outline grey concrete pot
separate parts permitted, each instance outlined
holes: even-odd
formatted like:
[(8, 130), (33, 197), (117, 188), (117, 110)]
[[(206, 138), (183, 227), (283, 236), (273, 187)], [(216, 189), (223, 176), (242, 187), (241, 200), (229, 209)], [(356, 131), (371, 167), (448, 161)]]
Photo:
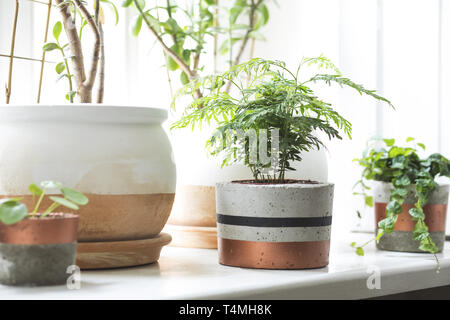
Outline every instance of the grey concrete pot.
[(234, 182), (230, 183), (217, 183), (216, 188), (216, 205), (218, 228), (219, 263), (231, 266), (272, 269), (293, 269), (316, 268), (326, 266), (328, 262), (334, 185), (328, 183), (306, 184), (297, 183), (289, 184), (252, 184)]
[[(408, 212), (414, 205), (417, 201), (415, 194), (415, 186), (411, 185), (408, 189), (408, 193), (402, 206), (402, 211), (399, 215), (393, 232), (384, 234), (377, 245), (377, 248), (382, 250), (408, 252), (425, 252), (419, 249), (420, 242), (413, 239), (414, 222)], [(445, 239), (446, 215), (449, 196), (449, 185), (440, 185), (431, 195), (427, 204), (424, 208), (426, 218), (425, 221), (429, 229), (430, 235), (438, 248), (439, 252), (443, 250)], [(375, 220), (377, 233), (378, 222), (385, 218), (386, 207), (389, 201), (391, 190), (393, 187), (391, 183), (381, 182), (376, 182), (373, 189), (374, 193)]]
[(69, 275), (68, 267), (75, 264), (76, 259), (77, 233), (78, 217), (71, 214), (54, 214), (44, 218), (28, 218), (13, 225), (5, 225), (0, 222), (0, 284), (19, 286), (37, 286), (66, 284)]

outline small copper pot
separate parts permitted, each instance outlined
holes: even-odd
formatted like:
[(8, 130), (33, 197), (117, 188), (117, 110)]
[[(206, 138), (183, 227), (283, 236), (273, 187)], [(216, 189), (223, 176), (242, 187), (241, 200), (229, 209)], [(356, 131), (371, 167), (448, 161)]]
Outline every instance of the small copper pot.
[(53, 213), (43, 218), (30, 216), (14, 225), (7, 225), (0, 223), (0, 283), (8, 285), (21, 285), (28, 286), (64, 284), (69, 276), (68, 267), (75, 265), (78, 221), (78, 215), (63, 213)]
[[(402, 212), (398, 215), (397, 220), (392, 233), (385, 233), (377, 244), (377, 248), (382, 250), (408, 252), (425, 252), (419, 249), (420, 242), (413, 239), (413, 234), (415, 223), (409, 213), (409, 211), (417, 201), (415, 193), (415, 186), (411, 185), (408, 189), (408, 193), (402, 206)], [(443, 250), (445, 241), (445, 234), (448, 198), (449, 198), (449, 185), (440, 185), (431, 195), (428, 202), (424, 207), (425, 217), (425, 222), (429, 229), (430, 236), (436, 245), (439, 252)], [(386, 217), (386, 207), (390, 198), (390, 190), (393, 188), (391, 183), (377, 182), (374, 188), (374, 201), (375, 213), (376, 233), (378, 230), (378, 223)]]

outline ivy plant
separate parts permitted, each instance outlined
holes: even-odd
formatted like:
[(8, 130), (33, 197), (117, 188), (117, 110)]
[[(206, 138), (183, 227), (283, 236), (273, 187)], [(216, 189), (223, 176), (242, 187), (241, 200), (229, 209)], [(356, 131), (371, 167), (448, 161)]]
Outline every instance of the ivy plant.
[[(410, 137), (406, 140), (408, 146), (403, 147), (396, 145), (394, 139), (373, 139), (368, 143), (368, 147), (364, 152), (362, 158), (353, 160), (363, 167), (361, 178), (354, 187), (361, 187), (361, 192), (355, 192), (355, 194), (364, 196), (366, 205), (373, 207), (373, 198), (367, 193), (370, 189), (368, 181), (379, 181), (393, 183), (389, 202), (386, 208), (386, 217), (378, 223), (378, 234), (375, 240), (379, 240), (385, 233), (391, 233), (394, 229), (398, 216), (402, 211), (402, 206), (410, 186), (414, 188), (417, 199), (414, 207), (409, 210), (412, 219), (416, 222), (413, 234), (414, 240), (420, 241), (419, 249), (434, 254), (439, 250), (431, 238), (425, 220), (424, 207), (427, 203), (431, 194), (439, 186), (434, 179), (438, 176), (450, 177), (450, 161), (441, 154), (435, 153), (425, 158), (421, 158), (418, 153), (419, 149), (425, 150), (425, 145), (421, 143), (416, 143), (414, 138)], [(357, 255), (364, 255), (363, 247), (369, 243), (370, 241), (361, 246), (357, 246), (353, 242)]]
[[(21, 203), (21, 198), (2, 199), (0, 202), (0, 222), (7, 225), (12, 225), (28, 217), (43, 218), (55, 211), (58, 207), (63, 206), (73, 210), (78, 210), (80, 205), (84, 205), (88, 204), (88, 198), (81, 193), (71, 188), (63, 187), (61, 183), (53, 181), (42, 181), (39, 186), (33, 183), (29, 185), (29, 192), (33, 195), (34, 207), (31, 213), (28, 209), (25, 204)], [(41, 205), (48, 190), (55, 190), (55, 189), (59, 190), (62, 196), (49, 196), (49, 199), (52, 200), (52, 204), (42, 212), (40, 210)]]
[[(343, 76), (333, 63), (327, 58), (321, 56), (314, 58), (303, 58), (295, 72), (287, 68), (285, 62), (256, 58), (233, 67), (227, 72), (197, 80), (185, 86), (177, 95), (189, 94), (200, 89), (203, 97), (195, 100), (186, 110), (182, 119), (173, 124), (172, 128), (197, 127), (213, 119), (219, 122), (217, 132), (209, 139), (208, 144), (213, 155), (224, 154), (223, 165), (243, 161), (250, 169), (256, 182), (268, 182), (279, 183), (285, 182), (285, 172), (293, 169), (292, 162), (301, 160), (301, 154), (315, 148), (319, 148), (324, 144), (316, 132), (321, 131), (330, 139), (334, 138), (341, 139), (340, 130), (351, 139), (351, 123), (334, 110), (331, 105), (318, 97), (309, 84), (316, 82), (328, 84), (334, 83), (351, 88), (361, 93), (392, 105), (388, 100)], [(251, 161), (253, 149), (249, 139), (227, 141), (225, 135), (231, 132), (246, 132), (250, 131), (267, 132), (267, 142), (273, 147), (278, 139), (279, 148), (267, 147), (268, 157), (278, 159), (275, 165), (261, 161)], [(304, 68), (312, 65), (330, 70), (334, 73), (318, 73), (304, 80), (300, 76)], [(235, 95), (228, 94), (223, 88), (228, 81), (236, 88)], [(270, 133), (273, 128), (278, 130), (277, 137)]]

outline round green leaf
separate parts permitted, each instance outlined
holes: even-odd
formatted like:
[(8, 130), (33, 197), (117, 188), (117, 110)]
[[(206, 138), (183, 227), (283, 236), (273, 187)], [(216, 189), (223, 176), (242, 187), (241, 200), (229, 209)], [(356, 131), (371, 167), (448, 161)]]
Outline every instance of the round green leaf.
[(41, 183), (41, 187), (47, 189), (60, 189), (62, 186), (63, 185), (59, 182), (53, 181), (42, 181)]
[(62, 23), (59, 21), (54, 25), (53, 30), (53, 34), (54, 38), (58, 41), (62, 30)]
[(82, 193), (72, 189), (64, 187), (65, 188), (61, 188), (61, 191), (65, 198), (79, 205), (86, 205), (88, 202), (88, 198), (83, 194)]
[(61, 205), (74, 210), (78, 210), (79, 208), (77, 205), (64, 198), (55, 196), (50, 196), (49, 198), (53, 201)]
[(60, 74), (65, 70), (65, 66), (64, 62), (61, 62), (57, 64), (55, 68), (55, 69), (58, 74)]
[(57, 49), (59, 49), (59, 45), (55, 43), (45, 43), (43, 47), (43, 51), (49, 52), (50, 51)]
[(1, 203), (0, 208), (0, 221), (7, 225), (15, 224), (16, 223), (20, 221), (26, 217), (28, 213), (27, 207), (23, 204), (14, 200), (10, 200), (5, 202)]
[(32, 194), (36, 196), (40, 196), (43, 192), (44, 191), (35, 184), (30, 184), (28, 190), (29, 188), (29, 190)]

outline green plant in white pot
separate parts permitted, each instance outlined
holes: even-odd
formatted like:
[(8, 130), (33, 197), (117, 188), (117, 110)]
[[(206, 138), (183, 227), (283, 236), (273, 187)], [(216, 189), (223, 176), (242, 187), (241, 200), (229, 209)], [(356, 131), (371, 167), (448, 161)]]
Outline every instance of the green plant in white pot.
[[(264, 40), (263, 32), (270, 20), (268, 0), (189, 0), (185, 1), (161, 0), (157, 1), (125, 0), (122, 4), (136, 14), (131, 25), (132, 34), (140, 37), (138, 41), (147, 41), (144, 34), (149, 32), (151, 41), (155, 40), (155, 46), (161, 48), (164, 58), (171, 97), (180, 85), (186, 84), (200, 77), (237, 64), (248, 54), (252, 57), (257, 40)], [(171, 131), (171, 140), (174, 146), (174, 153), (177, 160), (177, 185), (176, 198), (166, 230), (174, 236), (173, 245), (210, 248), (217, 248), (215, 204), (215, 182), (223, 180), (249, 178), (249, 174), (243, 166), (230, 167), (225, 170), (220, 170), (220, 162), (208, 158), (202, 146), (213, 130), (218, 126), (213, 120), (209, 125), (204, 125), (202, 132), (193, 133), (189, 130)], [(184, 100), (177, 103), (177, 111), (183, 111), (185, 101), (190, 102), (203, 94), (200, 88)], [(229, 90), (231, 82), (225, 86)]]
[[(361, 159), (354, 159), (364, 168), (361, 175), (361, 179), (357, 184), (362, 190), (356, 194), (361, 194), (366, 198), (365, 202), (371, 207), (375, 206), (376, 238), (377, 248), (382, 250), (416, 252), (427, 252), (435, 254), (443, 250), (445, 239), (445, 228), (446, 214), (449, 195), (449, 185), (439, 184), (435, 181), (437, 177), (450, 177), (450, 161), (441, 154), (435, 153), (425, 158), (419, 156), (419, 149), (425, 151), (425, 145), (421, 143), (415, 143), (415, 138), (408, 138), (406, 147), (396, 145), (394, 139), (375, 139), (370, 141)], [(354, 245), (359, 255), (363, 255), (365, 243), (361, 246)], [(368, 184), (369, 180), (374, 182), (373, 195), (367, 193), (372, 189)]]
[[(29, 211), (26, 205), (19, 199), (0, 199), (0, 284), (33, 286), (40, 285), (52, 285), (65, 284), (69, 275), (70, 267), (75, 265), (77, 236), (78, 216), (70, 213), (63, 213), (56, 211), (59, 207), (64, 206), (75, 212), (81, 206), (88, 204), (88, 198), (78, 191), (69, 188), (63, 187), (61, 183), (50, 181), (44, 181), (39, 186), (32, 184), (28, 187), (34, 198), (33, 210)], [(60, 195), (50, 195), (46, 198), (46, 193), (51, 190), (58, 190)]]
[[(102, 268), (130, 266), (151, 263), (158, 259), (161, 248), (170, 242), (170, 235), (161, 232), (169, 216), (174, 199), (176, 174), (170, 141), (161, 124), (167, 119), (167, 111), (155, 108), (93, 104), (103, 100), (104, 63), (101, 4), (111, 5), (108, 1), (57, 0), (49, 9), (58, 10), (62, 21), (55, 24), (52, 31), (54, 39), (43, 44), (44, 53), (53, 54), (50, 59), (64, 55), (63, 59), (56, 67), (56, 72), (67, 81), (69, 89), (63, 94), (71, 104), (9, 105), (0, 107), (0, 157), (2, 161), (0, 168), (0, 195), (9, 198), (21, 197), (27, 205), (32, 203), (32, 193), (27, 189), (29, 181), (48, 178), (59, 181), (86, 194), (90, 200), (90, 205), (79, 210), (78, 243), (77, 265), (83, 268)], [(83, 36), (89, 31), (93, 33), (92, 60), (88, 61), (85, 55), (91, 38)]]
[[(293, 269), (322, 267), (328, 264), (333, 197), (333, 183), (286, 179), (286, 172), (294, 169), (290, 164), (301, 159), (302, 153), (324, 145), (318, 131), (330, 139), (342, 139), (339, 130), (351, 138), (351, 124), (332, 108), (330, 104), (318, 98), (308, 84), (314, 82), (337, 83), (390, 104), (388, 100), (342, 76), (328, 59), (320, 57), (302, 60), (295, 72), (287, 68), (283, 62), (260, 59), (255, 59), (232, 68), (221, 75), (208, 77), (186, 87), (184, 92), (189, 93), (200, 88), (208, 88), (210, 93), (195, 101), (175, 127), (198, 126), (214, 118), (221, 119), (219, 128), (209, 141), (211, 153), (215, 155), (224, 154), (223, 165), (242, 161), (251, 171), (254, 179), (220, 183), (216, 184), (216, 193), (219, 245), (219, 262), (227, 265), (256, 268)], [(318, 74), (306, 80), (300, 78), (302, 69), (311, 63), (334, 70), (336, 74)], [(239, 96), (232, 96), (221, 89), (228, 80), (236, 86)], [(242, 82), (250, 78), (249, 86), (245, 88)]]

